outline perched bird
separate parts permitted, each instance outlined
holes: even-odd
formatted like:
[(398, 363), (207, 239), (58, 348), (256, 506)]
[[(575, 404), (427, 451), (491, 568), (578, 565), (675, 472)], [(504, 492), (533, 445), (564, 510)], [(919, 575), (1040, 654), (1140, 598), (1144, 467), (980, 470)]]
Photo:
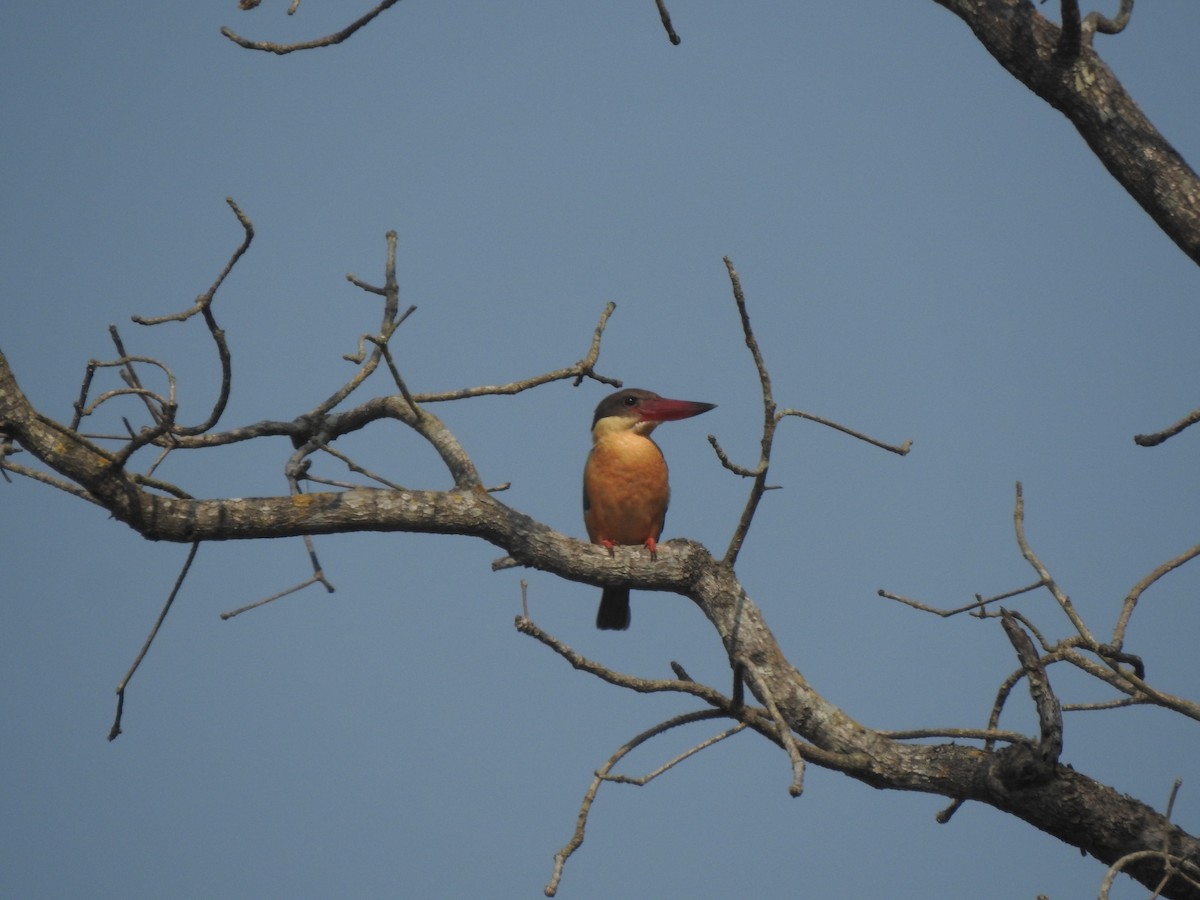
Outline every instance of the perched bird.
[[(607, 548), (611, 555), (614, 545), (645, 545), (654, 560), (669, 501), (668, 469), (662, 452), (648, 436), (659, 423), (695, 416), (713, 409), (715, 404), (667, 399), (647, 390), (625, 389), (605, 397), (596, 408), (592, 425), (592, 446), (584, 470), (583, 501), (584, 521), (590, 540)], [(597, 615), (596, 627), (605, 630), (625, 630), (630, 624), (630, 590), (626, 587), (605, 587)]]

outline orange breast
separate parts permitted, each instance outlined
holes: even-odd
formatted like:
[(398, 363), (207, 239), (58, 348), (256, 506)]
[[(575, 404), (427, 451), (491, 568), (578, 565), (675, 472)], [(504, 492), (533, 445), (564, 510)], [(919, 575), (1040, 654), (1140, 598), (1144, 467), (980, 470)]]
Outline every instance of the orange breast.
[(652, 440), (629, 431), (601, 437), (594, 446), (584, 469), (584, 518), (589, 537), (595, 543), (609, 541), (618, 544), (643, 544), (649, 539), (658, 540), (662, 530), (669, 499), (668, 471), (662, 453)]

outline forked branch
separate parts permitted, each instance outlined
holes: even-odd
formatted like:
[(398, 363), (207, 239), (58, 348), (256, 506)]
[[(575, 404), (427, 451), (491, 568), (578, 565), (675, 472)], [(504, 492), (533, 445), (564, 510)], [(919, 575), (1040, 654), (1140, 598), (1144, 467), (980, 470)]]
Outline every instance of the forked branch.
[(769, 371), (751, 324), (745, 297), (739, 276), (730, 257), (723, 258), (731, 285), (745, 344), (751, 355), (760, 385), (762, 409), (762, 424), (759, 459), (754, 466), (742, 466), (732, 461), (715, 436), (709, 435), (708, 439), (722, 465), (736, 475), (752, 479), (749, 495), (722, 561), (726, 566), (734, 567), (764, 493), (774, 488), (766, 483), (777, 426), (782, 419), (789, 416), (811, 420), (902, 456), (907, 454), (912, 444), (911, 439), (898, 446), (879, 441), (858, 431), (825, 418), (793, 409), (779, 410), (774, 399)]
[[(1036, 781), (1013, 791), (1009, 778), (996, 777), (998, 753), (988, 742), (1005, 738), (994, 729), (948, 742), (911, 744), (863, 724), (818, 692), (785, 656), (760, 611), (734, 573), (732, 562), (746, 530), (739, 525), (732, 553), (717, 561), (703, 546), (683, 539), (660, 544), (657, 563), (633, 553), (611, 557), (601, 548), (558, 533), (502, 502), (482, 486), (466, 452), (444, 424), (424, 408), (435, 399), (395, 393), (369, 399), (344, 412), (321, 403), (312, 419), (258, 423), (229, 433), (181, 436), (179, 446), (197, 450), (268, 434), (285, 434), (299, 441), (290, 474), (297, 483), (307, 476), (308, 455), (330, 446), (335, 438), (385, 417), (404, 422), (437, 449), (454, 477), (454, 488), (438, 491), (351, 488), (255, 498), (193, 499), (183, 490), (115, 464), (116, 455), (80, 433), (36, 411), (21, 391), (4, 357), (0, 356), (0, 431), (4, 436), (4, 465), (18, 447), (145, 537), (194, 544), (204, 541), (375, 531), (442, 533), (477, 537), (499, 547), (510, 562), (595, 586), (622, 584), (634, 589), (668, 591), (689, 598), (714, 628), (735, 678), (728, 697), (682, 676), (661, 684), (612, 677), (614, 685), (691, 694), (711, 708), (684, 715), (692, 718), (725, 717), (745, 724), (787, 750), (792, 764), (791, 791), (799, 788), (803, 762), (843, 773), (875, 787), (938, 794), (959, 802), (981, 802), (1018, 817), (1108, 863), (1162, 846), (1156, 836), (1169, 833), (1172, 858), (1200, 865), (1200, 843), (1151, 808), (1068, 767), (1047, 762)], [(1088, 653), (1102, 661), (1088, 661), (1138, 693), (1147, 691), (1121, 650), (1098, 645), (1079, 618), (1071, 643), (1040, 653), (1041, 668)], [(756, 347), (736, 272), (728, 265), (745, 336), (762, 374), (765, 449), (755, 473), (756, 487), (744, 517), (748, 521), (763, 490), (777, 415), (764, 362)], [(1147, 885), (1158, 884), (1164, 873), (1162, 857), (1133, 859), (1124, 869)], [(1067, 613), (1070, 603), (1025, 541), (1020, 531), (1023, 553)], [(594, 353), (563, 374), (563, 378), (593, 378)], [(1165, 890), (1172, 897), (1200, 896), (1185, 882), (1174, 878)], [(386, 326), (372, 343), (383, 362), (389, 333)], [(1011, 744), (1043, 747), (1051, 744), (1045, 728), (1039, 738)], [(602, 674), (594, 664), (563, 652), (573, 663)], [(394, 387), (401, 370), (393, 359), (389, 367)], [(545, 382), (537, 376), (519, 390)]]

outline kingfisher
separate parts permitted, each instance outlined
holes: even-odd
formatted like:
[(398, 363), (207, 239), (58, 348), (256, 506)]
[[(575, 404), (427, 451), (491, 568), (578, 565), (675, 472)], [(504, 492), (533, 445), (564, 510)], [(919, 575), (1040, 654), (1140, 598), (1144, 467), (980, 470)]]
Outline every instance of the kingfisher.
[[(615, 545), (645, 545), (652, 559), (656, 559), (657, 542), (663, 527), (669, 500), (668, 470), (662, 452), (649, 435), (660, 423), (692, 417), (713, 409), (715, 404), (664, 398), (646, 389), (623, 389), (604, 398), (596, 408), (592, 425), (593, 445), (584, 468), (583, 499), (584, 522), (591, 541), (608, 549), (611, 555)], [(630, 625), (630, 591), (628, 587), (605, 587), (603, 591), (595, 626), (603, 630), (625, 630)]]

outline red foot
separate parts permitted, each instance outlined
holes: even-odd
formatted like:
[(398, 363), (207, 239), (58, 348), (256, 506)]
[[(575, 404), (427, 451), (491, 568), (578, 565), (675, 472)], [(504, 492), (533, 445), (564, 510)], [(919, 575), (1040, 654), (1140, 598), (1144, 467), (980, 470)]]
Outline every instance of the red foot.
[(645, 541), (645, 545), (650, 554), (651, 560), (656, 561), (657, 559), (657, 543), (655, 538), (651, 537)]
[(614, 547), (615, 546), (614, 542), (610, 540), (602, 539), (599, 543), (606, 548), (609, 552), (611, 556), (615, 556)]

